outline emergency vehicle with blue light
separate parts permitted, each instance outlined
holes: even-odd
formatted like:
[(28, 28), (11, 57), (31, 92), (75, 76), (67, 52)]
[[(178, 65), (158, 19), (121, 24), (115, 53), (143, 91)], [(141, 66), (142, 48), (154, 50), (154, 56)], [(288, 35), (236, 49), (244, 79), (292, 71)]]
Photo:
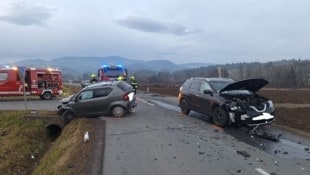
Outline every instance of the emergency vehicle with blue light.
[(116, 79), (120, 76), (122, 76), (125, 81), (127, 80), (128, 73), (126, 68), (125, 68), (121, 65), (110, 66), (108, 65), (102, 65), (98, 70), (98, 80), (101, 81), (105, 81), (118, 80)]

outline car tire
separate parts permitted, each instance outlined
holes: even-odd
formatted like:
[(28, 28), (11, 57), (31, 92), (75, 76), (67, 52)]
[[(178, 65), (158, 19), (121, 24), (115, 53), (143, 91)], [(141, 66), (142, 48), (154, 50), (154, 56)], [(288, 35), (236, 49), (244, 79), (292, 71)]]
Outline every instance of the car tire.
[(51, 100), (52, 98), (52, 94), (49, 92), (44, 92), (42, 96), (43, 99), (46, 100)]
[(215, 109), (213, 111), (212, 117), (214, 124), (218, 126), (223, 128), (227, 126), (228, 124), (228, 115), (227, 113), (223, 108), (219, 107), (215, 107)]
[(184, 99), (183, 98), (180, 102), (180, 106), (181, 112), (182, 114), (187, 115), (190, 113), (190, 109), (188, 107), (187, 101)]
[(73, 113), (67, 110), (68, 111), (65, 111), (62, 115), (62, 119), (65, 123), (66, 124), (70, 122), (70, 121), (74, 119), (74, 117), (75, 117)]
[(123, 117), (125, 113), (125, 111), (124, 107), (120, 106), (116, 106), (112, 108), (112, 115), (115, 117)]

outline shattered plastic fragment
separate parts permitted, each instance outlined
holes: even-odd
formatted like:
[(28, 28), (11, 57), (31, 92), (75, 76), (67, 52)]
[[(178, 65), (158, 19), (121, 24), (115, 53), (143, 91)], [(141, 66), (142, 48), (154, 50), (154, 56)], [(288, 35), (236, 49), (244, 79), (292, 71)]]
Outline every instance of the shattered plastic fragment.
[(236, 153), (241, 155), (245, 158), (249, 158), (251, 156), (245, 151), (236, 151)]

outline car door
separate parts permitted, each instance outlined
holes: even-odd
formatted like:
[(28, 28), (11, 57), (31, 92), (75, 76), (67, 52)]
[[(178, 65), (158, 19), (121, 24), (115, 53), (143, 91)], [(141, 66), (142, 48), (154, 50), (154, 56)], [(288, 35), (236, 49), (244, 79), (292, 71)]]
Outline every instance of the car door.
[(102, 87), (104, 88), (96, 89), (94, 91), (94, 106), (97, 115), (101, 115), (108, 112), (109, 108), (109, 106), (114, 100), (113, 93), (113, 89), (110, 87)]
[[(211, 94), (210, 93), (214, 93), (212, 90), (211, 86), (207, 83), (209, 82), (201, 82), (201, 85), (199, 89), (199, 95), (196, 96), (197, 100), (197, 107), (199, 112), (204, 114), (207, 115), (211, 115), (212, 108), (211, 104), (212, 106), (213, 95)], [(205, 93), (206, 92), (211, 92), (209, 93)]]
[(72, 106), (76, 113), (76, 115), (81, 116), (91, 116), (95, 114), (96, 113), (94, 105), (94, 95), (93, 97), (94, 91), (92, 90), (86, 90), (84, 91), (83, 91), (78, 95), (76, 99), (76, 103)]
[(199, 81), (194, 81), (189, 85), (188, 92), (189, 90), (188, 97), (188, 102), (189, 106), (192, 110), (197, 111), (199, 108), (199, 98), (200, 94), (199, 93), (199, 89), (201, 85), (201, 82)]

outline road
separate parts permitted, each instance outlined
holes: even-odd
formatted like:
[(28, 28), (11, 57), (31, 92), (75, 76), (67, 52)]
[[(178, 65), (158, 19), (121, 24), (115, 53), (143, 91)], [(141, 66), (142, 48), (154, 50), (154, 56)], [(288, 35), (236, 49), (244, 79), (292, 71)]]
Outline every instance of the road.
[[(144, 93), (138, 93), (137, 97), (138, 105), (134, 112), (123, 118), (101, 117), (102, 120), (106, 120), (106, 131), (104, 159), (103, 167), (105, 175), (142, 175), (146, 174), (150, 175), (154, 174), (185, 175), (200, 175), (204, 174), (213, 175), (253, 174), (262, 175), (297, 175), (310, 174), (310, 139), (303, 138), (288, 132), (271, 127), (265, 128), (276, 134), (283, 134), (279, 142), (275, 142), (249, 135), (245, 128), (230, 128), (222, 129), (215, 126), (211, 123), (207, 117), (191, 112), (189, 116), (185, 116), (180, 114), (176, 98)], [(37, 99), (27, 100), (27, 108), (34, 110), (48, 110), (55, 111), (60, 99), (55, 99), (48, 101), (44, 101)], [(16, 109), (24, 109), (25, 105), (23, 100), (0, 98), (0, 110)]]
[(38, 97), (39, 98), (33, 98), (33, 96), (31, 100), (28, 96), (29, 99), (26, 99), (26, 101), (24, 101), (23, 97), (10, 98), (8, 97), (4, 97), (0, 98), (0, 110), (21, 110), (25, 109), (32, 110), (42, 110), (55, 111), (57, 110), (57, 106), (61, 103), (59, 103), (60, 98), (55, 98), (55, 97), (51, 100), (42, 100)]
[(310, 144), (309, 139), (301, 138), (288, 132), (271, 129), (275, 132), (281, 132), (283, 135), (280, 142), (275, 142), (262, 139), (250, 135), (242, 128), (237, 129), (233, 128), (229, 128), (224, 130), (213, 125), (205, 117), (195, 113), (190, 113), (190, 116), (181, 115), (178, 109), (176, 97), (167, 97), (155, 96), (151, 94), (138, 94), (138, 106), (135, 111), (124, 118), (101, 117), (107, 122), (105, 155), (104, 156), (104, 175), (142, 175), (146, 174), (151, 175), (165, 174), (174, 175), (203, 175), (201, 174), (230, 175), (234, 174), (281, 175), (285, 174), (294, 175), (310, 174), (310, 153), (308, 149)]

